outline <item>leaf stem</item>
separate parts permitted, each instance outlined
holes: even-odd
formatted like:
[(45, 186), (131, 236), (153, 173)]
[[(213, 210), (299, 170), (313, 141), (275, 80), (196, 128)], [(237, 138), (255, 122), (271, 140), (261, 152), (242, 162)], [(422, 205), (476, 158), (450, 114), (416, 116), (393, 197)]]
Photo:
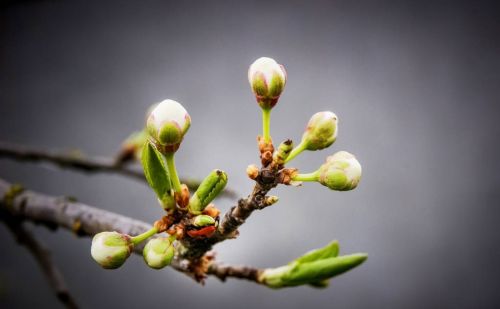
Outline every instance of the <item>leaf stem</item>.
[(135, 245), (136, 245), (142, 242), (152, 236), (158, 233), (158, 229), (156, 227), (152, 227), (151, 229), (143, 233), (138, 235), (131, 238), (132, 243)]
[(174, 152), (170, 152), (165, 154), (167, 165), (168, 170), (171, 180), (174, 191), (180, 193), (181, 191), (181, 184), (176, 170), (174, 156)]

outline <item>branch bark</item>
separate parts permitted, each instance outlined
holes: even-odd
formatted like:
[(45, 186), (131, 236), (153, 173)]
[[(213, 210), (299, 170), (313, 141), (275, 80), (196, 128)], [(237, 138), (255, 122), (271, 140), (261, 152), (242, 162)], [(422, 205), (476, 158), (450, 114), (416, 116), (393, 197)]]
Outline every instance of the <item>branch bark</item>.
[[(66, 168), (78, 170), (89, 173), (114, 173), (134, 179), (142, 181), (146, 181), (142, 169), (135, 168), (129, 163), (121, 163), (115, 159), (105, 158), (98, 158), (86, 157), (80, 154), (62, 153), (52, 152), (15, 145), (0, 142), (0, 158), (5, 158), (27, 162), (46, 162), (54, 164), (62, 168)], [(187, 185), (190, 190), (195, 191), (201, 182), (193, 179), (181, 179), (181, 182)], [(227, 197), (232, 198), (236, 197), (235, 192), (226, 188), (222, 194)]]
[(252, 192), (247, 198), (239, 199), (237, 205), (232, 207), (224, 216), (215, 234), (211, 237), (204, 240), (200, 240), (186, 239), (183, 243), (186, 247), (190, 249), (184, 256), (191, 260), (200, 258), (206, 253), (212, 249), (213, 245), (228, 239), (235, 238), (238, 236), (238, 229), (255, 210), (261, 210), (268, 206), (266, 203), (266, 195), (270, 190), (278, 185), (279, 177), (276, 171), (268, 168), (264, 168), (259, 172), (259, 176), (255, 179), (256, 183)]
[[(0, 197), (4, 197), (0, 201), (0, 207), (5, 209), (19, 220), (27, 220), (38, 224), (42, 224), (54, 230), (60, 227), (71, 231), (80, 236), (91, 236), (103, 231), (115, 231), (130, 235), (136, 235), (144, 232), (150, 228), (150, 224), (111, 212), (62, 198), (54, 197), (26, 190), (13, 195), (13, 186), (0, 178)], [(243, 279), (260, 283), (258, 277), (262, 270), (252, 267), (223, 265), (213, 262), (209, 266), (207, 274), (212, 275), (222, 280), (229, 277)], [(177, 258), (172, 261), (171, 267), (192, 277), (194, 276), (189, 269), (189, 260)], [(135, 246), (135, 253), (142, 254), (142, 246)]]

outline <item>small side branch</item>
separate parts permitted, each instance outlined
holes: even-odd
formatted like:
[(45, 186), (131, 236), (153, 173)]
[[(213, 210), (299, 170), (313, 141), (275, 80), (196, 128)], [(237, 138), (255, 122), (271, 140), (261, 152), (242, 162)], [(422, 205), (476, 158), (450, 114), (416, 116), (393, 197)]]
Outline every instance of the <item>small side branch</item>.
[(0, 210), (0, 218), (17, 239), (18, 243), (25, 246), (36, 260), (60, 302), (67, 308), (73, 309), (78, 307), (66, 284), (62, 274), (51, 258), (51, 255), (48, 249), (35, 238), (34, 235), (25, 228), (20, 220), (7, 213), (5, 210)]
[(68, 168), (75, 169), (90, 173), (101, 173), (103, 172), (120, 174), (125, 176), (144, 181), (145, 179), (143, 172), (137, 169), (134, 169), (127, 165), (117, 164), (114, 159), (98, 158), (89, 158), (85, 157), (80, 154), (54, 153), (46, 151), (8, 144), (4, 143), (0, 143), (0, 157), (14, 159), (19, 161), (34, 162), (49, 162), (64, 168)]
[(208, 274), (213, 275), (220, 279), (223, 283), (228, 277), (243, 279), (253, 281), (259, 284), (264, 284), (259, 280), (259, 276), (262, 270), (246, 266), (234, 266), (219, 264), (212, 264), (208, 270)]

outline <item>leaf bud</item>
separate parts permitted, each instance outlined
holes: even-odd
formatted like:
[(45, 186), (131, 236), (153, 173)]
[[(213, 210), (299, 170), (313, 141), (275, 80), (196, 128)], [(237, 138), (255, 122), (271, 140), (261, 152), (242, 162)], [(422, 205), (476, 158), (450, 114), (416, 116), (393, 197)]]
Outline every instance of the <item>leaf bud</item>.
[(215, 220), (214, 218), (208, 215), (197, 215), (193, 220), (193, 224), (197, 227), (202, 227), (212, 225), (214, 225), (216, 221)]
[(228, 180), (227, 175), (224, 171), (220, 170), (213, 170), (202, 182), (198, 188), (189, 201), (189, 209), (191, 213), (196, 214), (201, 213), (208, 204), (215, 199), (216, 196), (221, 192), (222, 192), (226, 185)]
[(293, 148), (293, 141), (289, 139), (280, 144), (277, 151), (274, 152), (273, 157), (273, 161), (278, 165), (283, 165)]

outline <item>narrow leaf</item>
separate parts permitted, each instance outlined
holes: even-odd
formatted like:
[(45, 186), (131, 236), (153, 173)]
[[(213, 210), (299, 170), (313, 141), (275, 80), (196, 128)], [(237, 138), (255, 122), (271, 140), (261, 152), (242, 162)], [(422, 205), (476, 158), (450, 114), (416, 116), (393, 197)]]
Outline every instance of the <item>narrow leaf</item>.
[(353, 254), (344, 256), (323, 259), (307, 263), (296, 264), (291, 271), (284, 276), (283, 281), (286, 286), (294, 286), (314, 283), (326, 280), (343, 273), (363, 263), (367, 258), (367, 254)]
[(164, 161), (163, 155), (160, 153), (152, 142), (148, 140), (148, 141), (144, 146), (141, 158), (146, 179), (151, 187), (155, 192), (160, 200), (163, 200), (165, 196), (170, 195), (171, 186), (171, 182), (166, 165)]
[(330, 242), (329, 244), (322, 248), (316, 249), (308, 252), (295, 260), (294, 262), (301, 263), (311, 262), (327, 258), (330, 258), (338, 256), (339, 250), (339, 245), (337, 240)]

